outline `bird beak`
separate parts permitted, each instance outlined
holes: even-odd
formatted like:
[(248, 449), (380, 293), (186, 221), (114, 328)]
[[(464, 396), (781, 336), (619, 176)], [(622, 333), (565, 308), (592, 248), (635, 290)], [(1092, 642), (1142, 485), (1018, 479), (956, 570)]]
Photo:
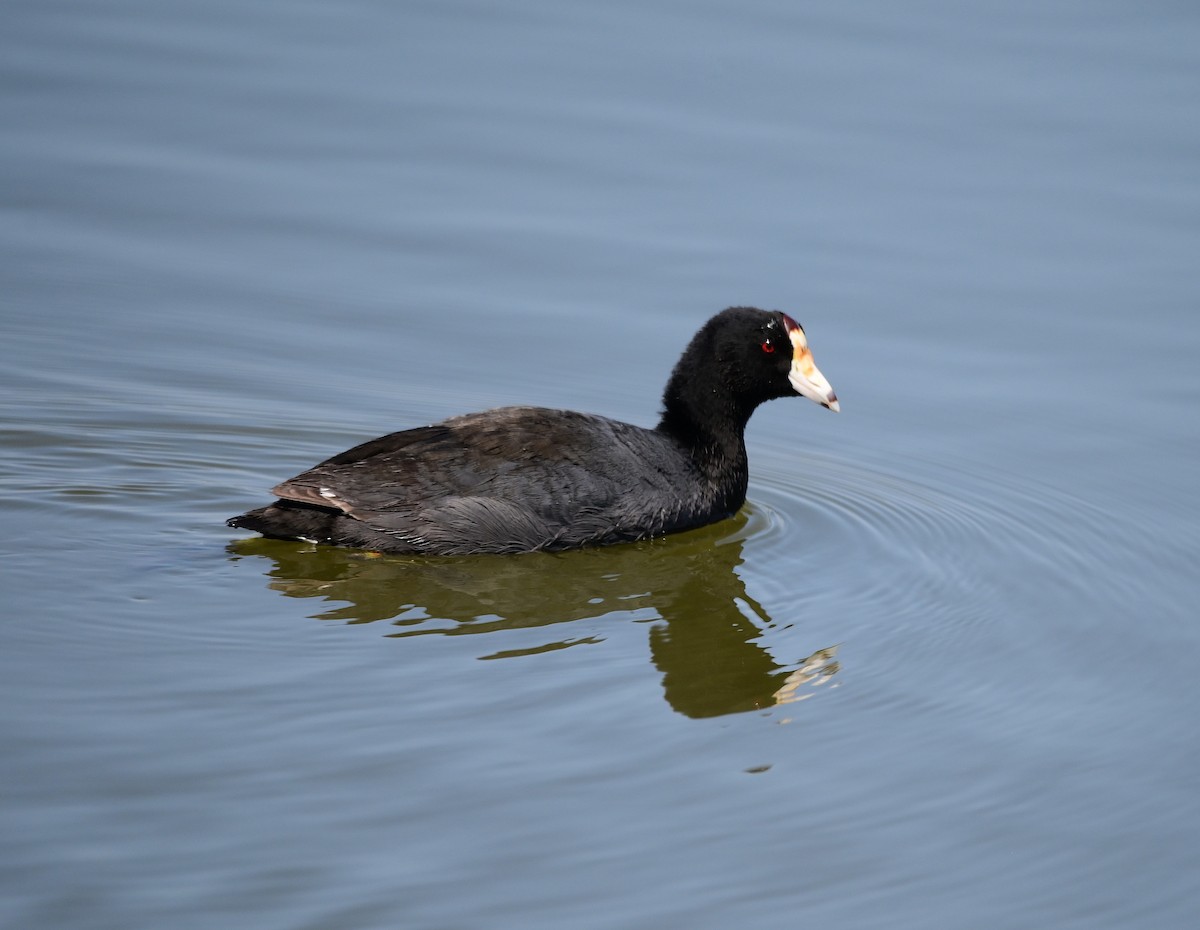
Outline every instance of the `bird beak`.
[(788, 378), (791, 385), (798, 393), (835, 412), (840, 412), (839, 402), (830, 384), (815, 365), (804, 331), (797, 323), (785, 314), (784, 320), (787, 331), (793, 346), (793, 358)]

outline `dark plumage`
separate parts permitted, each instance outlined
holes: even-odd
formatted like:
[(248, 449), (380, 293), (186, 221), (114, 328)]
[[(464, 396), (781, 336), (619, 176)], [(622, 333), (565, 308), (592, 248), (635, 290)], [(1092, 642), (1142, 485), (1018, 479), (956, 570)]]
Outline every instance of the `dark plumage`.
[(270, 536), (399, 553), (456, 554), (556, 550), (629, 541), (688, 529), (731, 516), (744, 504), (749, 470), (742, 432), (757, 405), (777, 397), (801, 394), (835, 411), (839, 409), (835, 394), (813, 363), (802, 328), (784, 313), (740, 307), (717, 313), (692, 339), (667, 383), (659, 425), (652, 430), (599, 416), (535, 407), (507, 407), (462, 416), (377, 438), (333, 457), (272, 489), (280, 500), (228, 520), (228, 524)]

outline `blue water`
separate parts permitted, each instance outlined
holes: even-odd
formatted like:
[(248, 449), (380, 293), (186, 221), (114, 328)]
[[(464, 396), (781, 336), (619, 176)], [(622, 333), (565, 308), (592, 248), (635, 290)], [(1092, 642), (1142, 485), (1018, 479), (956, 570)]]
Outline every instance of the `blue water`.
[[(17, 927), (727, 928), (733, 926), (1191, 928), (1200, 909), (1196, 738), (1200, 524), (1200, 321), (1200, 13), (1184, 3), (613, 3), (39, 2), (8, 3), (0, 43), (0, 491), (3, 621), (0, 627), (0, 923)], [(405, 560), (245, 537), (223, 519), (269, 499), (271, 485), (362, 439), (487, 406), (538, 402), (653, 424), (664, 379), (693, 331), (715, 310), (749, 302), (799, 318), (844, 410), (837, 417), (801, 399), (767, 404), (750, 423), (751, 500), (734, 520), (663, 541), (551, 556)]]

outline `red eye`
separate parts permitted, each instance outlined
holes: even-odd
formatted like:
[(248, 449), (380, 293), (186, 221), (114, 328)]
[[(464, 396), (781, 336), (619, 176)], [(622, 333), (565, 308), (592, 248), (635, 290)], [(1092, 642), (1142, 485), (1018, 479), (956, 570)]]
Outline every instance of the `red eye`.
[(764, 353), (770, 354), (775, 352), (775, 347), (770, 340), (767, 340), (762, 343), (761, 348)]

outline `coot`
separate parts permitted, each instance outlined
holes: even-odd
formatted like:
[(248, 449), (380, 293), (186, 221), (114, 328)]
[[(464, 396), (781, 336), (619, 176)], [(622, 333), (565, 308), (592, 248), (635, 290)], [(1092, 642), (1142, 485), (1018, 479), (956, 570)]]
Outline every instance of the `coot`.
[(277, 537), (396, 553), (457, 554), (558, 550), (641, 539), (701, 526), (733, 515), (744, 503), (749, 472), (743, 434), (751, 413), (764, 401), (799, 394), (835, 412), (840, 409), (835, 393), (814, 364), (802, 326), (782, 312), (735, 306), (712, 317), (691, 340), (666, 385), (660, 422), (653, 430), (595, 415), (526, 406), (497, 408), (379, 437), (333, 457), (272, 489), (278, 501), (230, 519), (227, 525)]

